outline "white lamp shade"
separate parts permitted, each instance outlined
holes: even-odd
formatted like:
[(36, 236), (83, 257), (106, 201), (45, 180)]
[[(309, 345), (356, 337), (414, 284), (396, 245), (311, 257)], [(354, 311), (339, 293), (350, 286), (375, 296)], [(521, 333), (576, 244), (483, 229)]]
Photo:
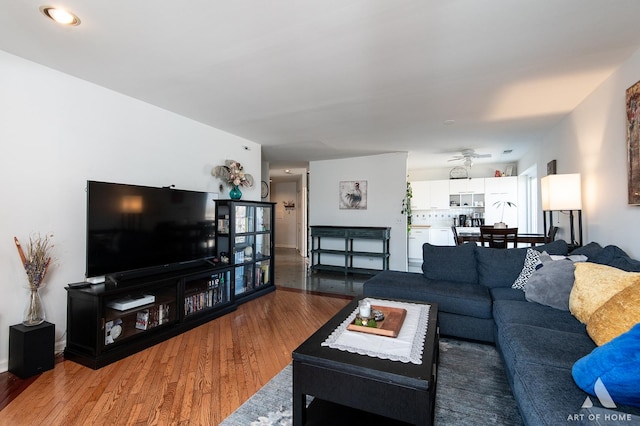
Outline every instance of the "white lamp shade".
[(542, 211), (548, 211), (571, 210), (582, 210), (581, 185), (581, 178), (580, 174), (556, 174), (546, 176), (541, 179), (541, 191)]

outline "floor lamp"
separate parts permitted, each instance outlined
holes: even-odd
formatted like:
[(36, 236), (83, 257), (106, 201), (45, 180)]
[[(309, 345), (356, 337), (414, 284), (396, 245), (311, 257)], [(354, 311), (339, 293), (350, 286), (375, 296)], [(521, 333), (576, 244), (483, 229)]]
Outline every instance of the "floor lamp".
[[(581, 186), (581, 178), (580, 174), (553, 174), (541, 178), (541, 196), (544, 224), (545, 234), (547, 227), (547, 212), (549, 216), (549, 225), (553, 227), (553, 222), (552, 215), (553, 211), (568, 211), (570, 223), (570, 236), (571, 240), (570, 245), (577, 247), (582, 245), (582, 209)], [(575, 229), (574, 212), (577, 212), (578, 232), (578, 238), (576, 239)]]

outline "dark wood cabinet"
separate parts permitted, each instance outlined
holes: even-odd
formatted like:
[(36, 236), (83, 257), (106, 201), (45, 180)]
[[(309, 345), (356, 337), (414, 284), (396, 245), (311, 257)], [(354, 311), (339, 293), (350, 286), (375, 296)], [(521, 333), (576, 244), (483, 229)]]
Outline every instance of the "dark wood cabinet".
[[(311, 237), (312, 241), (311, 256), (311, 271), (328, 271), (364, 274), (375, 274), (383, 270), (389, 270), (389, 249), (390, 227), (357, 227), (335, 226), (311, 226)], [(368, 265), (361, 261), (366, 260), (377, 260), (377, 264)], [(373, 241), (376, 247), (371, 246)]]
[(274, 262), (275, 258), (274, 235), (274, 203), (243, 201), (223, 200), (216, 203), (216, 212), (217, 224), (216, 243), (218, 258), (223, 262), (227, 262), (234, 265), (234, 281), (233, 286), (235, 299), (240, 303), (274, 290)]
[(221, 267), (207, 266), (155, 276), (141, 278), (118, 285), (110, 282), (82, 287), (67, 287), (67, 345), (65, 349), (65, 358), (96, 369), (116, 361), (227, 313), (237, 308), (231, 289), (233, 267), (226, 265)]

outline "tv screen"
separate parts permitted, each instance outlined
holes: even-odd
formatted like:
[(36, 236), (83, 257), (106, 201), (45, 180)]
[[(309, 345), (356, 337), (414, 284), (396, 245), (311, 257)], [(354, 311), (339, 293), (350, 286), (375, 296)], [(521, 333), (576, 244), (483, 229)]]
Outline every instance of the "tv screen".
[(215, 257), (215, 195), (211, 193), (91, 181), (87, 181), (87, 257), (86, 278), (156, 267), (162, 267)]

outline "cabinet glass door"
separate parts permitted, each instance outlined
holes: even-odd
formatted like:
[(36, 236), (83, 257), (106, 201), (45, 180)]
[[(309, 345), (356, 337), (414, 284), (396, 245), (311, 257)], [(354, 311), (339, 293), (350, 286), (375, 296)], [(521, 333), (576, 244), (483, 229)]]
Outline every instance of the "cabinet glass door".
[(240, 264), (253, 261), (255, 256), (254, 243), (255, 235), (244, 235), (242, 236), (238, 236), (235, 238), (235, 242), (233, 251), (234, 255), (234, 264)]
[(185, 317), (204, 311), (210, 310), (218, 305), (224, 304), (230, 302), (230, 270), (212, 273), (198, 278), (187, 279), (185, 282), (184, 299), (184, 313)]
[(253, 269), (254, 265), (253, 263), (251, 263), (241, 266), (237, 266), (235, 269), (235, 296), (251, 290), (254, 288)]
[(267, 258), (271, 256), (271, 238), (270, 234), (256, 234), (256, 260), (260, 260), (264, 258)]
[(173, 282), (142, 292), (123, 293), (116, 296), (105, 298), (104, 327), (104, 347), (116, 344), (141, 333), (145, 333), (157, 327), (174, 322), (177, 318), (176, 307), (176, 284)]
[(257, 288), (265, 285), (270, 284), (270, 273), (271, 261), (267, 259), (267, 260), (260, 261), (255, 263), (255, 288)]
[(255, 209), (253, 206), (239, 205), (235, 207), (235, 233), (247, 233), (254, 232), (255, 228), (254, 226), (255, 220)]
[(256, 232), (267, 232), (271, 230), (271, 208), (269, 207), (258, 206), (256, 209)]

